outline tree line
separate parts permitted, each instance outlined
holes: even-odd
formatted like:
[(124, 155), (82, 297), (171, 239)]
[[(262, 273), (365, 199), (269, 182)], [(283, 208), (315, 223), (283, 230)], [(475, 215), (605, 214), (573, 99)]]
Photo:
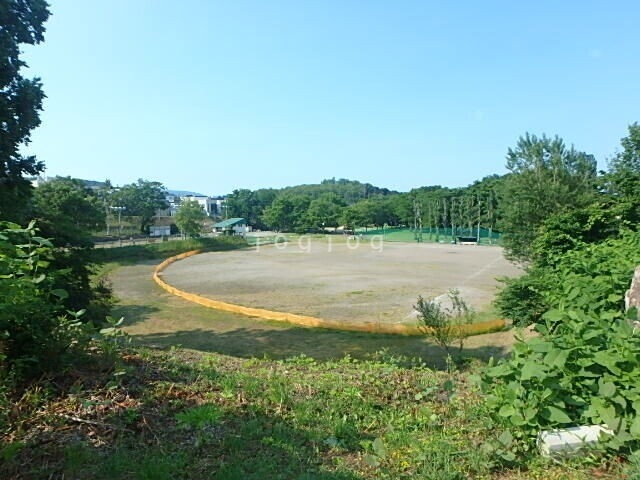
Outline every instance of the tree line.
[(343, 226), (349, 229), (364, 227), (401, 226), (414, 226), (417, 204), (421, 210), (420, 218), (423, 225), (446, 228), (452, 225), (465, 226), (476, 225), (478, 221), (487, 226), (495, 226), (499, 213), (498, 206), (500, 195), (498, 187), (504, 177), (493, 175), (464, 188), (452, 188), (437, 186), (422, 187), (403, 193), (352, 180), (324, 180), (318, 184), (289, 187), (281, 189), (235, 190), (227, 197), (228, 216), (246, 218), (254, 228), (283, 231), (312, 232)]
[(637, 201), (639, 168), (637, 156), (639, 128), (636, 122), (628, 127), (628, 135), (621, 140), (621, 150), (609, 159), (607, 170), (598, 172), (595, 156), (566, 145), (561, 137), (538, 136), (526, 133), (507, 151), (504, 175), (490, 175), (465, 187), (424, 186), (402, 193), (349, 180), (327, 180), (315, 185), (303, 185), (281, 189), (235, 190), (227, 198), (228, 216), (246, 218), (254, 228), (283, 231), (312, 232), (342, 226), (350, 229), (364, 227), (401, 226), (436, 230), (443, 229), (472, 231), (477, 226), (502, 232), (507, 254), (514, 261), (529, 262), (535, 257), (534, 244), (541, 231), (558, 217), (597, 204), (607, 218), (617, 217), (632, 224), (635, 218), (632, 213)]

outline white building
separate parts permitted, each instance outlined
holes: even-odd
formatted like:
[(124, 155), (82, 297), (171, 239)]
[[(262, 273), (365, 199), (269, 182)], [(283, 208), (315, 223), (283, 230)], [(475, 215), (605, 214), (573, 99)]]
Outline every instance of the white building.
[(216, 206), (215, 201), (211, 197), (205, 196), (199, 196), (189, 195), (181, 197), (181, 202), (192, 201), (196, 201), (201, 205), (208, 216), (216, 215)]

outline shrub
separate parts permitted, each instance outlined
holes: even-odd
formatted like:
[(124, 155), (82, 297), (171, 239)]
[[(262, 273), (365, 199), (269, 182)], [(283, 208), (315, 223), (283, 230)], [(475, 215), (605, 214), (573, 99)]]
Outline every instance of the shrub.
[(449, 355), (452, 344), (457, 344), (458, 348), (458, 354), (462, 349), (464, 344), (464, 340), (469, 334), (462, 326), (472, 323), (476, 313), (469, 307), (456, 289), (450, 289), (447, 296), (451, 303), (451, 307), (445, 306), (433, 299), (425, 300), (422, 296), (418, 296), (417, 303), (414, 308), (418, 313), (418, 326), (425, 334), (431, 338)]
[(624, 293), (627, 288), (636, 265), (640, 264), (640, 233), (627, 231), (618, 238), (612, 238), (602, 242), (593, 244), (581, 244), (576, 249), (566, 252), (555, 260), (553, 266), (531, 266), (525, 275), (515, 279), (502, 279), (506, 286), (497, 296), (495, 303), (497, 309), (504, 316), (512, 320), (515, 325), (524, 326), (541, 321), (543, 313), (551, 308), (559, 308), (565, 305), (578, 306), (597, 315), (611, 316), (611, 312), (621, 313)]
[(549, 310), (549, 305), (545, 297), (545, 292), (549, 290), (549, 280), (543, 274), (541, 269), (531, 269), (528, 273), (520, 277), (512, 278), (503, 278), (499, 280), (505, 285), (495, 299), (494, 304), (500, 315), (511, 320), (513, 325), (521, 327), (540, 322), (545, 311)]
[(495, 420), (506, 430), (501, 437), (508, 457), (532, 449), (536, 434), (542, 429), (588, 424), (605, 424), (615, 432), (605, 445), (624, 454), (640, 447), (640, 333), (632, 322), (638, 312), (623, 313), (623, 295), (629, 284), (634, 267), (640, 262), (640, 234), (628, 232), (621, 237), (568, 252), (553, 271), (543, 298), (554, 308), (545, 313), (536, 328), (541, 336), (527, 340), (518, 338), (510, 358), (488, 368), (481, 381)]
[(63, 302), (68, 296), (67, 291), (55, 287), (59, 276), (67, 272), (59, 272), (51, 267), (54, 257), (52, 244), (47, 240), (37, 236), (34, 223), (23, 229), (19, 225), (2, 222), (0, 226), (0, 360), (2, 367), (2, 376), (12, 373), (20, 377), (37, 374), (45, 368), (55, 368), (62, 353), (76, 343), (79, 326), (76, 315), (71, 319), (67, 318)]
[(485, 373), (482, 384), (495, 419), (515, 441), (511, 447), (515, 453), (532, 450), (537, 433), (543, 429), (590, 424), (605, 424), (616, 433), (606, 444), (617, 451), (630, 452), (640, 446), (640, 336), (627, 319), (608, 320), (579, 310), (553, 310), (545, 314), (546, 323), (538, 327), (543, 336), (526, 340), (518, 338), (510, 359), (489, 367)]

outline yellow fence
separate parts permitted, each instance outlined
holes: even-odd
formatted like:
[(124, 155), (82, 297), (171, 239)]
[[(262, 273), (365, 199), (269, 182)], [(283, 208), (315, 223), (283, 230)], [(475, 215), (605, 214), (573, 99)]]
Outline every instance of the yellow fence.
[[(412, 335), (421, 335), (425, 334), (416, 326), (398, 324), (364, 323), (353, 324), (332, 320), (321, 319), (315, 317), (242, 306), (211, 299), (181, 290), (170, 285), (162, 279), (162, 272), (169, 265), (179, 260), (201, 253), (201, 250), (194, 250), (168, 258), (156, 267), (153, 274), (154, 281), (162, 288), (172, 294), (197, 304), (210, 308), (262, 319), (286, 322), (301, 326), (373, 333)], [(503, 330), (506, 325), (505, 320), (493, 320), (461, 326), (469, 335), (475, 335)]]

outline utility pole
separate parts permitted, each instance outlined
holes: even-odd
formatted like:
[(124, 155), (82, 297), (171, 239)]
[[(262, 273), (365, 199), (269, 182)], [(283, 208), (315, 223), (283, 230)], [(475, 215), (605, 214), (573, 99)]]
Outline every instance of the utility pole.
[(452, 197), (451, 201), (450, 210), (451, 230), (451, 235), (452, 243), (455, 243), (455, 222), (454, 218), (455, 206), (455, 197)]
[(477, 243), (479, 246), (480, 242), (480, 233), (481, 213), (481, 203), (480, 196), (478, 193), (477, 197), (478, 207), (477, 228)]
[(493, 237), (492, 239), (493, 233), (493, 194), (492, 196), (493, 191), (492, 190), (488, 191), (490, 192), (488, 196), (488, 212), (489, 234), (489, 244), (491, 245), (493, 242)]
[(422, 222), (421, 207), (420, 203), (417, 198), (413, 201), (414, 215), (414, 237), (417, 242), (420, 243), (422, 242)]
[(125, 207), (121, 206), (116, 206), (114, 207), (109, 207), (112, 209), (118, 211), (118, 228), (119, 246), (122, 246), (122, 231), (121, 214)]

